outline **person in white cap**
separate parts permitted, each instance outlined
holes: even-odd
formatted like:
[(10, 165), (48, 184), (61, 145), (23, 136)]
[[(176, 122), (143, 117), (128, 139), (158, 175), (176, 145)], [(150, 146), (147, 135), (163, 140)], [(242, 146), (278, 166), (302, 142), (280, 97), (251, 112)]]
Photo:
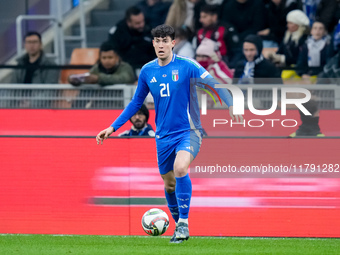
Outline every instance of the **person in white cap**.
[(304, 12), (300, 10), (293, 10), (288, 13), (286, 18), (287, 20), (287, 29), (282, 43), (281, 44), (277, 53), (272, 53), (268, 54), (268, 58), (273, 62), (281, 66), (291, 66), (296, 64), (298, 59), (299, 51), (300, 53), (301, 48), (306, 40), (308, 35), (309, 25), (310, 21)]
[(196, 61), (210, 73), (219, 83), (223, 84), (230, 83), (233, 76), (233, 72), (222, 59), (222, 57), (218, 49), (219, 48), (216, 42), (208, 38), (204, 38), (201, 43), (196, 50)]

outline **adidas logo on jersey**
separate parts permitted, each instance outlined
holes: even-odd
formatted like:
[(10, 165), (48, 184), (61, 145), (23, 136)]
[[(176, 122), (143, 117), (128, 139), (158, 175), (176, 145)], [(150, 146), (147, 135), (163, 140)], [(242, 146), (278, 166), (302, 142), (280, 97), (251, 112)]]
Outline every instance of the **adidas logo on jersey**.
[(150, 82), (151, 83), (157, 82), (156, 78), (154, 76)]

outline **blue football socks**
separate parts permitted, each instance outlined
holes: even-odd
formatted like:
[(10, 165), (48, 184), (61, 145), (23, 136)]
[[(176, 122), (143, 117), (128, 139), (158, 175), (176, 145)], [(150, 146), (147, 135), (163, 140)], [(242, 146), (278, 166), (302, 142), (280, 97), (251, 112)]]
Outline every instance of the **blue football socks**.
[(186, 175), (182, 177), (175, 177), (176, 179), (176, 186), (175, 191), (176, 193), (179, 212), (179, 217), (182, 219), (187, 219), (188, 217), (192, 192), (192, 184), (188, 173), (187, 175)]
[(176, 223), (178, 222), (179, 216), (178, 204), (177, 203), (176, 194), (174, 190), (172, 193), (167, 193), (165, 190), (165, 195), (168, 205), (168, 207), (170, 211), (172, 216)]

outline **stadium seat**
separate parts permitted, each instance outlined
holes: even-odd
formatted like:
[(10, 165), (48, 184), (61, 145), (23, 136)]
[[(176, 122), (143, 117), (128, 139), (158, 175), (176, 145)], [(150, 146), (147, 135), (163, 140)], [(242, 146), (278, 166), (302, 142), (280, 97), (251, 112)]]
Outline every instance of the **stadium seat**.
[[(72, 52), (70, 63), (72, 65), (94, 65), (98, 59), (99, 53), (99, 48), (75, 48)], [(80, 74), (88, 71), (88, 69), (64, 69), (66, 70), (62, 70), (61, 74), (60, 83), (64, 84), (68, 83), (68, 79), (69, 75), (74, 74)]]
[[(72, 51), (70, 63), (72, 65), (93, 65), (97, 62), (99, 55), (99, 48), (76, 48)], [(78, 96), (79, 92), (80, 91), (73, 90), (75, 91), (69, 90), (66, 90), (62, 91), (62, 96), (70, 99), (66, 101), (67, 100), (58, 101), (56, 107), (59, 108), (71, 108), (72, 106), (72, 99), (76, 98)], [(74, 74), (79, 74), (84, 73), (89, 71), (89, 69), (66, 69), (61, 71), (60, 82), (62, 84), (67, 84), (69, 75)]]

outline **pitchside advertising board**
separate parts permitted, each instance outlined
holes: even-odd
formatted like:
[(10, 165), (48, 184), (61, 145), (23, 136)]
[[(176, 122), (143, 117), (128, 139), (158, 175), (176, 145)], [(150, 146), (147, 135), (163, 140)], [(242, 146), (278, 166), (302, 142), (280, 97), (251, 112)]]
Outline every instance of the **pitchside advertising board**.
[[(124, 138), (110, 138), (101, 146), (96, 145), (94, 134), (92, 138), (12, 137), (0, 137), (0, 153), (1, 157), (0, 178), (0, 233), (72, 234), (131, 235), (145, 235), (140, 225), (140, 220), (144, 212), (155, 207), (163, 209), (169, 214), (164, 197), (163, 184), (157, 168), (155, 141), (151, 138), (128, 139)], [(191, 235), (210, 236), (273, 236), (340, 237), (340, 181), (338, 149), (340, 139), (332, 139), (214, 138), (204, 138), (200, 153), (190, 168), (193, 185), (193, 195), (190, 216), (190, 227)], [(217, 163), (220, 167), (229, 165), (239, 171), (242, 167), (262, 166), (263, 171), (254, 176), (248, 172), (238, 172), (236, 177), (234, 172), (218, 171)], [(263, 166), (276, 168), (281, 165), (291, 167), (292, 172), (265, 172)], [(215, 166), (215, 170), (204, 171), (203, 164)], [(167, 235), (173, 234), (174, 224), (172, 220)], [(215, 154), (223, 155), (223, 160)]]

